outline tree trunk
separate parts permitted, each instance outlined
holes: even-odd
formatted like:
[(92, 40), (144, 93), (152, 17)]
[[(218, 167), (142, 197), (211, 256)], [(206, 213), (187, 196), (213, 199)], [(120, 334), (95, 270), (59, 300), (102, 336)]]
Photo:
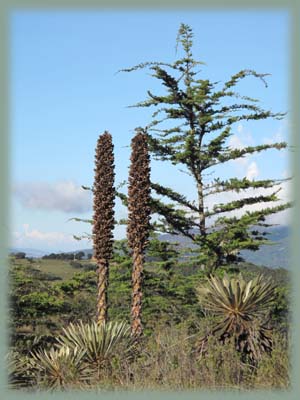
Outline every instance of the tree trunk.
[(199, 217), (199, 221), (200, 231), (201, 235), (205, 237), (206, 235), (205, 217), (204, 210), (204, 209), (203, 188), (202, 183), (200, 178), (197, 182), (198, 201)]
[(131, 320), (131, 332), (133, 336), (137, 337), (141, 336), (143, 331), (141, 319), (142, 297), (142, 290), (143, 272), (144, 254), (137, 249), (134, 249), (133, 254), (133, 260), (132, 283), (132, 297)]
[(96, 321), (99, 323), (106, 322), (107, 320), (107, 293), (108, 281), (109, 265), (108, 260), (99, 260), (98, 263), (98, 268), (97, 273), (98, 277), (97, 290), (97, 306)]

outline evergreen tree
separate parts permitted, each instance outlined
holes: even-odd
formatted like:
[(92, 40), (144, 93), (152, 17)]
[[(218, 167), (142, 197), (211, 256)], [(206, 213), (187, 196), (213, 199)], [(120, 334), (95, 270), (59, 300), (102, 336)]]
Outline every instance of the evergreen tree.
[(131, 320), (131, 329), (132, 335), (137, 337), (141, 335), (143, 330), (141, 321), (142, 299), (143, 266), (144, 262), (144, 253), (148, 241), (150, 217), (150, 207), (149, 203), (150, 199), (150, 158), (148, 152), (147, 136), (142, 130), (137, 130), (136, 134), (133, 138), (131, 144), (132, 149), (129, 176), (128, 199), (128, 220), (127, 231), (128, 245), (132, 252), (133, 263), (132, 278), (132, 297)]
[[(204, 63), (195, 60), (192, 53), (193, 35), (191, 28), (187, 25), (181, 23), (176, 44), (182, 48), (183, 56), (173, 63), (147, 62), (122, 71), (128, 72), (145, 68), (150, 69), (152, 76), (160, 81), (167, 91), (166, 95), (156, 95), (149, 91), (147, 99), (133, 106), (136, 107), (155, 107), (151, 123), (146, 127), (149, 150), (153, 155), (154, 159), (169, 162), (174, 165), (184, 167), (184, 172), (192, 177), (195, 189), (195, 198), (191, 200), (171, 188), (155, 182), (151, 182), (151, 190), (160, 197), (152, 196), (151, 203), (152, 212), (160, 216), (152, 228), (165, 232), (184, 235), (201, 249), (198, 260), (211, 269), (228, 262), (239, 260), (239, 251), (243, 249), (257, 250), (263, 244), (267, 243), (264, 229), (258, 227), (270, 226), (265, 221), (265, 217), (290, 207), (292, 203), (268, 206), (259, 211), (245, 211), (244, 206), (262, 204), (279, 200), (277, 195), (283, 180), (266, 179), (262, 180), (239, 179), (235, 178), (224, 180), (217, 177), (206, 182), (213, 172), (212, 168), (243, 157), (271, 149), (285, 149), (288, 143), (283, 142), (246, 147), (239, 149), (229, 146), (229, 139), (232, 134), (232, 128), (235, 123), (242, 121), (264, 120), (269, 118), (280, 119), (285, 115), (262, 109), (258, 104), (258, 100), (238, 93), (235, 88), (238, 83), (248, 77), (257, 78), (267, 86), (265, 79), (267, 74), (260, 74), (252, 70), (243, 70), (234, 75), (222, 85), (218, 82), (198, 78), (197, 66)], [(217, 204), (209, 209), (209, 196), (227, 192), (244, 192), (239, 200)], [(258, 189), (264, 193), (257, 196), (253, 193)], [(231, 211), (235, 212), (235, 217), (227, 214)], [(121, 199), (126, 203), (124, 195), (120, 194)], [(263, 190), (273, 188), (271, 193)], [(243, 211), (238, 217), (236, 211)]]
[(98, 274), (97, 309), (96, 318), (97, 322), (106, 322), (107, 318), (107, 291), (109, 272), (109, 261), (112, 256), (113, 246), (114, 208), (115, 191), (114, 186), (114, 160), (112, 138), (110, 134), (105, 131), (99, 138), (97, 143), (95, 159), (95, 176), (93, 189), (94, 201), (93, 234), (94, 254), (98, 267), (97, 274)]

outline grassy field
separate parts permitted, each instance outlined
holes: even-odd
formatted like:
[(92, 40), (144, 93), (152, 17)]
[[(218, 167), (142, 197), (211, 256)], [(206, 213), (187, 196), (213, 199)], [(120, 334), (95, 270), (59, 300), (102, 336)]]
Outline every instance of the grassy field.
[[(36, 269), (47, 274), (55, 275), (57, 277), (63, 280), (67, 280), (72, 278), (75, 274), (79, 272), (77, 268), (72, 267), (69, 260), (65, 261), (64, 260), (46, 259), (33, 259), (33, 263), (26, 259), (18, 259), (14, 261), (16, 265), (25, 266), (32, 265)], [(91, 262), (89, 261), (83, 260), (79, 262), (83, 265)]]

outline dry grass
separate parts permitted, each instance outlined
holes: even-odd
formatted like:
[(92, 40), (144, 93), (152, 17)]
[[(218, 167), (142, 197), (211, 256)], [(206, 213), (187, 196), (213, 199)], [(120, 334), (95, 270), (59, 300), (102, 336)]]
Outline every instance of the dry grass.
[[(288, 347), (285, 339), (278, 334), (274, 335), (274, 349), (271, 356), (265, 355), (256, 367), (242, 363), (239, 356), (230, 343), (222, 345), (213, 338), (209, 340), (208, 353), (200, 358), (194, 350), (199, 335), (189, 336), (185, 329), (163, 328), (141, 342), (138, 355), (135, 359), (112, 362), (109, 368), (103, 368), (100, 374), (91, 372), (87, 380), (70, 382), (66, 389), (101, 391), (109, 391), (113, 390), (128, 391), (150, 390), (169, 391), (195, 390), (232, 391), (274, 390), (278, 389), (285, 390), (289, 389), (289, 376), (290, 368)], [(43, 390), (45, 386), (37, 382), (32, 389)]]
[(219, 391), (246, 390), (271, 390), (280, 389), (287, 390), (289, 386), (289, 375), (290, 367), (287, 346), (282, 337), (275, 336), (275, 348), (271, 356), (266, 355), (256, 367), (242, 363), (238, 354), (230, 344), (224, 345), (219, 344), (212, 338), (209, 343), (209, 351), (206, 356), (199, 359), (194, 351), (196, 337), (189, 337), (184, 330), (176, 331), (172, 329), (164, 329), (146, 340), (141, 345), (142, 351), (137, 359), (126, 365), (118, 366), (108, 374), (104, 374), (101, 382), (89, 386), (90, 389), (107, 390), (124, 390), (128, 391), (149, 390), (170, 390), (174, 391), (189, 390), (215, 390)]

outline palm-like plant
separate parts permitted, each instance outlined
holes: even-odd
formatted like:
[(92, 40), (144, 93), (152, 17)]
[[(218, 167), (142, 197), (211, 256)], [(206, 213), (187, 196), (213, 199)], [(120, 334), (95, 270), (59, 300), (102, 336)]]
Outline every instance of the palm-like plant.
[(117, 322), (101, 323), (93, 322), (84, 324), (81, 320), (78, 324), (70, 324), (68, 327), (63, 329), (63, 333), (56, 338), (57, 344), (49, 350), (42, 349), (29, 352), (29, 357), (22, 357), (17, 353), (12, 353), (7, 356), (9, 375), (9, 386), (12, 388), (19, 388), (37, 385), (52, 389), (64, 389), (72, 386), (76, 387), (88, 385), (94, 380), (99, 381), (99, 378), (112, 371), (111, 367), (116, 363), (121, 363), (127, 361), (134, 355), (135, 349), (135, 343), (130, 333), (130, 326), (124, 322)]
[(6, 363), (8, 375), (8, 382), (9, 388), (14, 389), (19, 389), (31, 386), (33, 386), (35, 381), (34, 372), (33, 374), (31, 359), (30, 357), (21, 355), (19, 352), (14, 351), (10, 351), (6, 356)]
[(31, 359), (27, 367), (27, 368), (35, 371), (37, 381), (49, 388), (54, 389), (62, 389), (67, 387), (72, 384), (79, 383), (87, 380), (89, 376), (89, 370), (87, 366), (84, 362), (84, 358), (85, 350), (80, 348), (71, 348), (64, 345), (56, 349), (53, 347), (49, 350), (40, 350), (31, 352)]
[(68, 347), (73, 350), (78, 349), (84, 352), (84, 360), (90, 367), (100, 375), (101, 371), (112, 363), (115, 359), (122, 360), (129, 358), (132, 354), (133, 348), (134, 345), (130, 335), (130, 327), (124, 322), (119, 322), (99, 323), (93, 322), (84, 324), (81, 320), (76, 324), (70, 324), (67, 328), (63, 329), (63, 334), (57, 339), (60, 344)]
[(243, 354), (248, 356), (251, 361), (258, 360), (261, 356), (262, 352), (270, 352), (272, 349), (271, 329), (267, 328), (266, 323), (263, 319), (266, 311), (274, 299), (274, 285), (271, 280), (260, 275), (248, 282), (243, 279), (241, 275), (237, 278), (229, 278), (225, 275), (223, 279), (214, 276), (210, 276), (206, 285), (202, 286), (197, 289), (199, 300), (203, 307), (214, 315), (223, 318), (207, 335), (200, 340), (199, 351), (202, 352), (206, 347), (209, 335), (217, 336), (223, 344), (227, 339), (233, 338), (237, 350)]

